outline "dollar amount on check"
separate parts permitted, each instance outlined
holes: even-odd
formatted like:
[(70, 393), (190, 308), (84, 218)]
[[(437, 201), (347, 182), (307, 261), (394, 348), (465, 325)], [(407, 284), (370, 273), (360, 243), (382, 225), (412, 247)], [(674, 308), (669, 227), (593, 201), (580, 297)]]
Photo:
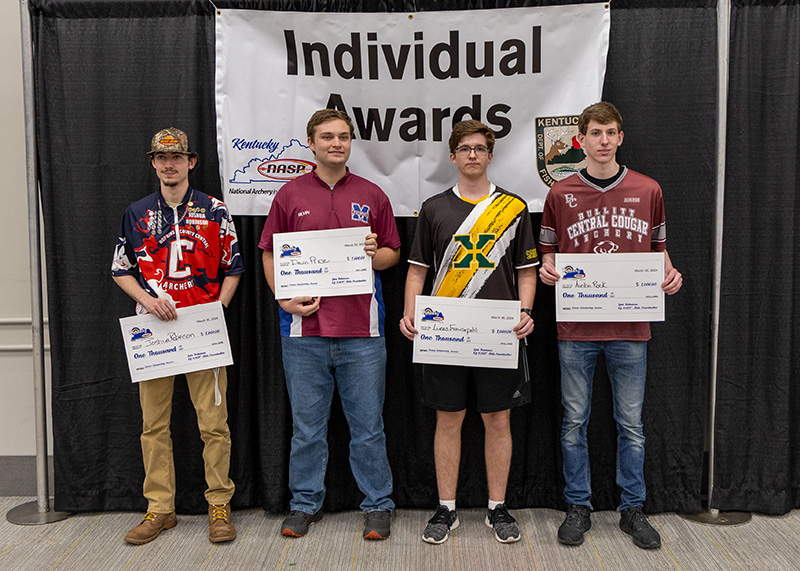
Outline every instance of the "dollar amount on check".
[(368, 225), (341, 229), (280, 233), (273, 235), (275, 299), (288, 299), (298, 296), (334, 296), (364, 294), (372, 293), (373, 281), (372, 261), (364, 250), (365, 239), (370, 232)]

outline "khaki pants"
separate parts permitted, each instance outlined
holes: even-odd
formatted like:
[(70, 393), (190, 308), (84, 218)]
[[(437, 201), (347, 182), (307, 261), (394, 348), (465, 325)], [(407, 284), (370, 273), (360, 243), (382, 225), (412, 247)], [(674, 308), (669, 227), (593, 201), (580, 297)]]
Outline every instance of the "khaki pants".
[[(175, 476), (170, 424), (174, 383), (174, 376), (139, 382), (140, 400), (143, 418), (143, 429), (141, 440), (145, 473), (143, 492), (148, 502), (148, 511), (155, 513), (168, 513), (175, 510)], [(209, 504), (224, 504), (229, 502), (236, 488), (229, 476), (231, 444), (230, 433), (227, 423), (227, 407), (226, 400), (227, 378), (225, 367), (220, 367), (219, 372), (219, 388), (223, 399), (219, 406), (215, 406), (215, 381), (213, 369), (185, 374), (192, 402), (196, 410), (199, 428), (204, 445), (203, 455), (206, 480), (208, 487), (204, 495)]]

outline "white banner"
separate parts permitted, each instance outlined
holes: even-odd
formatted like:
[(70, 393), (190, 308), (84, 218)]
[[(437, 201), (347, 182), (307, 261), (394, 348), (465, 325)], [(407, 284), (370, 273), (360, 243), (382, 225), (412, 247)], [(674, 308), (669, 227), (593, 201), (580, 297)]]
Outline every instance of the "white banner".
[(531, 211), (541, 211), (550, 184), (582, 167), (583, 153), (575, 141), (577, 113), (601, 98), (609, 40), (610, 10), (607, 3), (564, 6), (414, 13), (318, 13), (230, 10), (216, 11), (216, 103), (218, 148), (225, 201), (233, 214), (265, 215), (282, 184), (312, 169), (314, 158), (307, 145), (306, 124), (313, 111), (326, 107), (344, 110), (354, 120), (355, 136), (349, 168), (378, 185), (389, 195), (396, 216), (415, 215), (422, 201), (452, 185), (458, 176), (450, 161), (447, 141), (454, 122), (472, 118), (486, 123), (498, 135), (489, 179), (526, 199)]

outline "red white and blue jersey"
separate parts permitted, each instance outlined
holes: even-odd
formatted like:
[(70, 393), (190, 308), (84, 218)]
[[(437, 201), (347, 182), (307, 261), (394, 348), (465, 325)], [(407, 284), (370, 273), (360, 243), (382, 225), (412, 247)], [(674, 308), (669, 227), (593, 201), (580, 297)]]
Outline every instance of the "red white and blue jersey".
[[(387, 247), (395, 250), (401, 245), (389, 199), (378, 186), (348, 171), (332, 188), (318, 177), (315, 171), (297, 178), (283, 186), (274, 199), (259, 242), (260, 249), (274, 252), (273, 235), (277, 233), (333, 229), (349, 227), (364, 227), (364, 237), (371, 231), (377, 234), (378, 248)], [(280, 310), (280, 331), (282, 336), (301, 337), (315, 336), (324, 337), (375, 337), (384, 335), (385, 308), (382, 296), (380, 276), (373, 270), (373, 294), (325, 297), (321, 300), (319, 310), (306, 318)]]
[[(233, 221), (225, 204), (218, 199), (190, 188), (176, 208), (169, 206), (158, 191), (130, 205), (123, 215), (111, 270), (112, 276), (134, 275), (141, 285), (151, 296), (170, 299), (177, 308), (212, 302), (218, 299), (222, 281), (226, 276), (239, 274), (244, 271)], [(143, 308), (137, 305), (137, 313), (144, 312)]]

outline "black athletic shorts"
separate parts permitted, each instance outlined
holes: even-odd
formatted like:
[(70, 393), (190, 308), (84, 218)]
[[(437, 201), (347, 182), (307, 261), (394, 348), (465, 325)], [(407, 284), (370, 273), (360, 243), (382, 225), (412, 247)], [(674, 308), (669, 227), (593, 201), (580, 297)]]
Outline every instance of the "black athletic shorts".
[(525, 344), (521, 342), (519, 350), (519, 363), (517, 369), (488, 368), (425, 364), (422, 367), (422, 381), (421, 394), (423, 404), (434, 409), (449, 412), (463, 411), (467, 406), (468, 393), (473, 385), (477, 398), (477, 410), (481, 413), (492, 413), (529, 403), (531, 399), (530, 379)]

